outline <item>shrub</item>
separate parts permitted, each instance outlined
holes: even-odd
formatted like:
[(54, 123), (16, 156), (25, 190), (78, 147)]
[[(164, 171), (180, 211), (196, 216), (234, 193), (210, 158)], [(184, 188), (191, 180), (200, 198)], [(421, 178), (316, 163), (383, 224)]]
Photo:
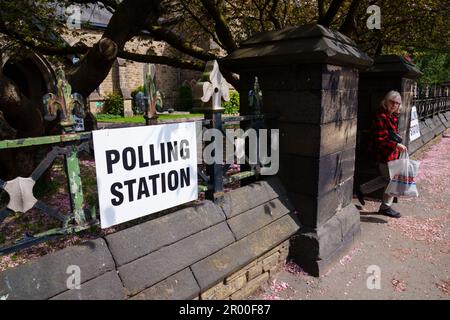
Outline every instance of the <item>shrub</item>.
[(223, 106), (225, 109), (224, 114), (237, 114), (239, 113), (240, 99), (239, 94), (238, 92), (234, 90), (230, 90), (230, 101), (225, 101), (223, 102)]
[(124, 104), (123, 97), (120, 95), (113, 93), (111, 93), (107, 95), (104, 105), (104, 111), (106, 114), (123, 116), (124, 110)]
[(143, 114), (144, 112), (138, 109), (136, 104), (135, 101), (135, 96), (136, 96), (138, 92), (144, 92), (144, 87), (141, 85), (134, 89), (131, 93), (132, 101), (132, 105), (133, 113), (136, 115)]
[(183, 111), (187, 111), (192, 108), (193, 104), (193, 96), (191, 87), (189, 86), (184, 85), (179, 88), (178, 95), (178, 110)]

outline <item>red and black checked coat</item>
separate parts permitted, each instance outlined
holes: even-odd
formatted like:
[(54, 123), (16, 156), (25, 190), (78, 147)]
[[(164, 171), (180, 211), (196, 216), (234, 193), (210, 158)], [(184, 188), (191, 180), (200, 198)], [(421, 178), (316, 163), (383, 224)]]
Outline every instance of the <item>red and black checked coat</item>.
[(375, 119), (372, 126), (371, 133), (371, 139), (369, 147), (371, 151), (375, 158), (375, 162), (386, 163), (393, 160), (398, 159), (399, 155), (399, 151), (396, 147), (398, 143), (389, 139), (389, 129), (398, 134), (398, 114), (394, 113), (390, 115), (384, 108), (380, 108), (376, 114)]

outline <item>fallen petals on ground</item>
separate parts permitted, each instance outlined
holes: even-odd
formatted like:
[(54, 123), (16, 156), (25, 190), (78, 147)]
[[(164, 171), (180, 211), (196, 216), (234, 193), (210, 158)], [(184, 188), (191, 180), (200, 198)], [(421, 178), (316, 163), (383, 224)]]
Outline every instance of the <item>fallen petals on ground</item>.
[(393, 278), (391, 282), (393, 286), (395, 291), (400, 292), (406, 291), (407, 286), (405, 281), (404, 281), (397, 279)]

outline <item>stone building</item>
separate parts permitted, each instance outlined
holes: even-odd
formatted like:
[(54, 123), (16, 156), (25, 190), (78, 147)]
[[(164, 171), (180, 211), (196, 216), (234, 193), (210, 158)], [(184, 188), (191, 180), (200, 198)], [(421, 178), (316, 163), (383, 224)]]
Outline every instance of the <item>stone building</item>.
[[(56, 91), (53, 83), (54, 75), (52, 64), (43, 56), (35, 52), (22, 51), (19, 58), (13, 47), (3, 43), (1, 47), (2, 52), (1, 63), (2, 72), (14, 81), (31, 101), (42, 108), (42, 96), (46, 93)], [(88, 98), (91, 113), (101, 113), (106, 96), (112, 92), (120, 94), (125, 98), (125, 113), (130, 114), (131, 110), (131, 92), (143, 84), (143, 74), (146, 64), (117, 58), (108, 75), (96, 90)], [(75, 29), (68, 28), (66, 33), (60, 36), (70, 45), (78, 43), (83, 43), (88, 46), (95, 44), (101, 37), (112, 15), (111, 13), (94, 5), (89, 7), (82, 7), (81, 12), (81, 28)], [(163, 94), (164, 106), (178, 110), (178, 96), (179, 88), (185, 82), (189, 83), (200, 78), (201, 72), (176, 68), (163, 65), (156, 65), (156, 82), (158, 90)], [(164, 42), (154, 41), (149, 37), (136, 37), (126, 45), (125, 50), (141, 54), (151, 53), (158, 55), (178, 54)], [(78, 62), (79, 57), (71, 56), (67, 58), (74, 63)]]
[[(93, 93), (88, 98), (91, 112), (96, 113), (101, 112), (104, 100), (107, 95), (112, 92), (122, 94), (125, 101), (125, 112), (129, 113), (131, 109), (131, 92), (139, 87), (143, 85), (143, 78), (145, 63), (136, 62), (120, 58), (117, 58), (107, 77)], [(100, 8), (96, 5), (81, 8), (81, 24), (82, 29), (75, 30), (75, 37), (71, 29), (63, 37), (71, 46), (78, 42), (82, 42), (89, 46), (95, 44), (101, 37), (112, 15), (109, 11)], [(193, 79), (197, 80), (201, 77), (201, 72), (171, 67), (164, 65), (156, 65), (156, 82), (158, 90), (163, 94), (164, 105), (171, 108), (178, 109), (178, 95), (179, 87), (186, 82), (190, 83)], [(154, 41), (149, 37), (137, 37), (127, 43), (125, 50), (141, 54), (171, 55), (175, 56), (179, 54), (163, 41)]]

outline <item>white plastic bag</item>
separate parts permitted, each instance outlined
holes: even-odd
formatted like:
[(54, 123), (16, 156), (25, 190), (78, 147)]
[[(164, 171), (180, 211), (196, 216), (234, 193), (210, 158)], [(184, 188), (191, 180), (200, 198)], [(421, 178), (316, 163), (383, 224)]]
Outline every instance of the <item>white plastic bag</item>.
[(407, 152), (401, 152), (399, 159), (388, 162), (389, 171), (390, 177), (390, 181), (385, 192), (393, 196), (418, 197), (418, 192), (415, 179), (418, 173), (420, 162), (418, 161), (410, 160)]

